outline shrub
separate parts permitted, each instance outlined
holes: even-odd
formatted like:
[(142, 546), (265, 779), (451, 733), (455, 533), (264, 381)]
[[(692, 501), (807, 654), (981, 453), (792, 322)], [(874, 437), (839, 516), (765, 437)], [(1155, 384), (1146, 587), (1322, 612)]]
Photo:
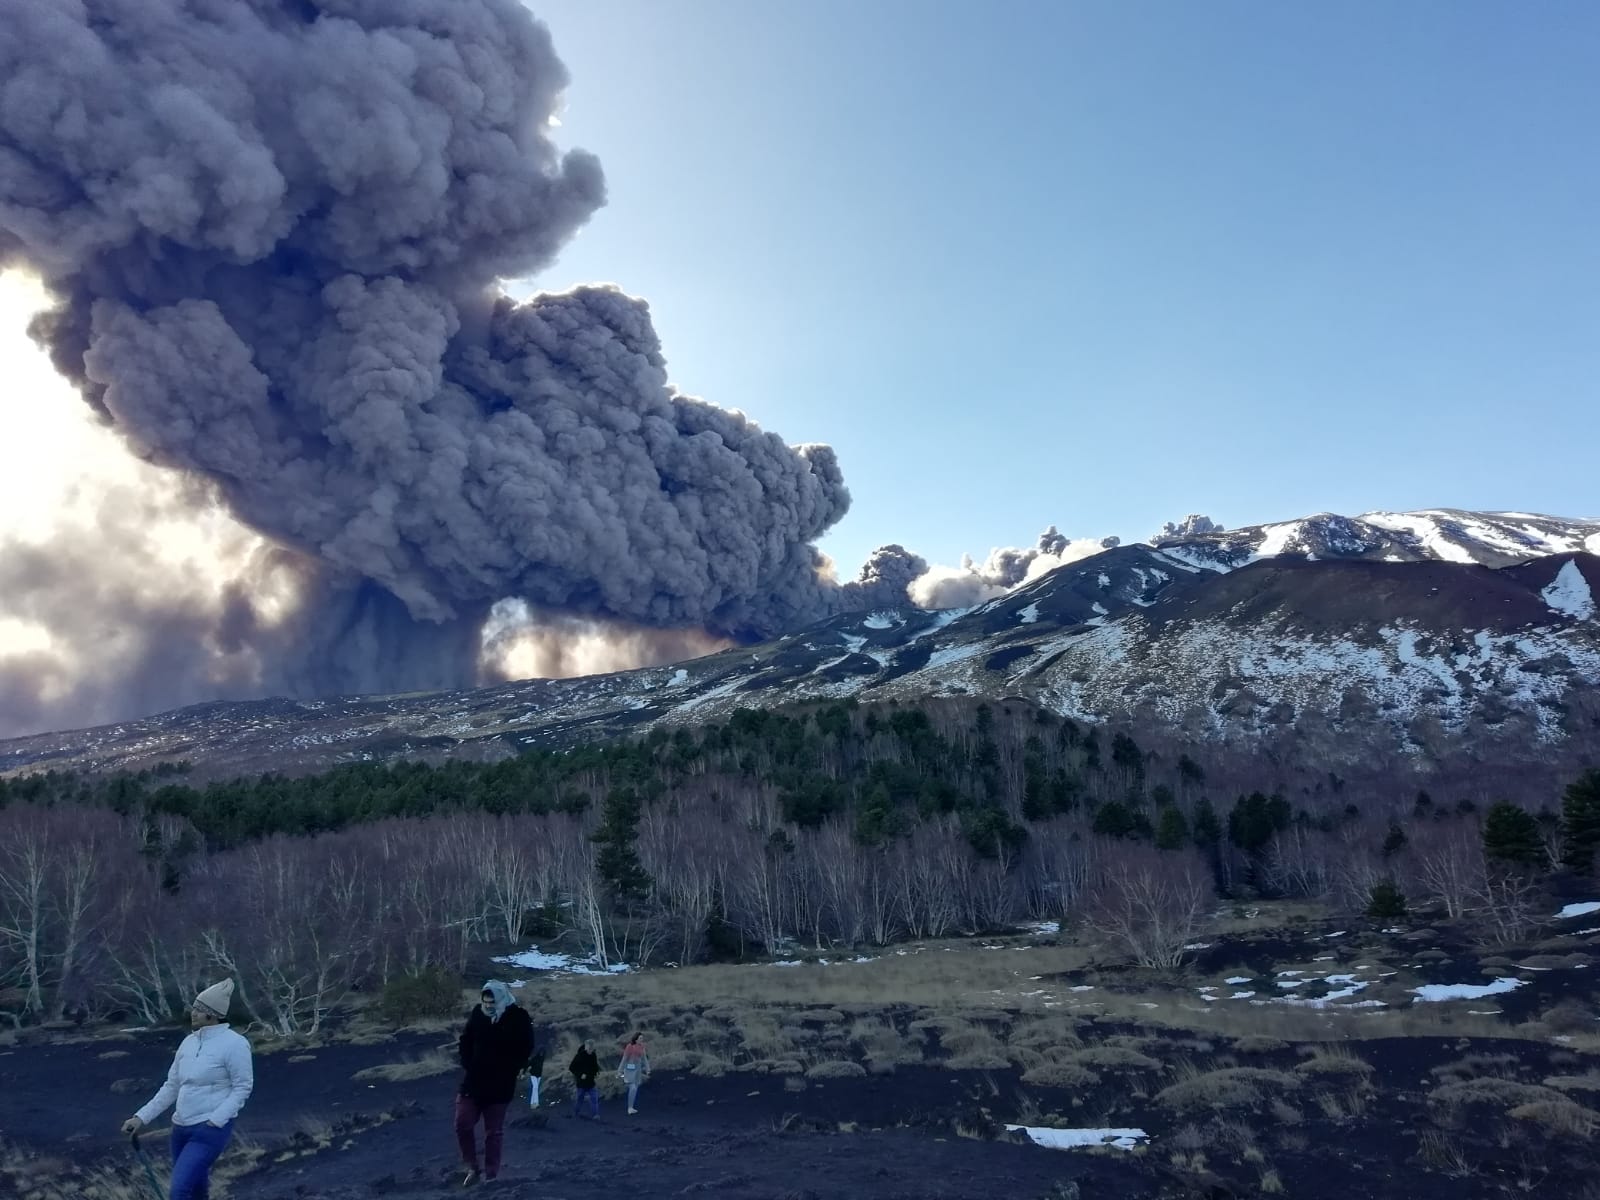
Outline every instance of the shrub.
[(1364, 1081), (1371, 1077), (1374, 1069), (1369, 1063), (1347, 1052), (1339, 1051), (1321, 1051), (1295, 1067), (1296, 1073), (1307, 1076), (1339, 1078)]
[(1071, 1063), (1054, 1063), (1046, 1062), (1026, 1070), (1021, 1078), (1024, 1083), (1042, 1087), (1082, 1089), (1092, 1087), (1100, 1082), (1100, 1077), (1084, 1067)]
[(1300, 1086), (1300, 1079), (1286, 1072), (1255, 1068), (1235, 1067), (1209, 1072), (1169, 1086), (1157, 1094), (1156, 1101), (1164, 1106), (1181, 1111), (1200, 1111), (1231, 1108), (1257, 1109), (1278, 1096), (1268, 1094), (1292, 1091)]
[(862, 1066), (853, 1062), (840, 1060), (817, 1063), (806, 1071), (806, 1078), (820, 1080), (856, 1078), (864, 1077), (867, 1073)]
[(1516, 1119), (1533, 1121), (1555, 1134), (1588, 1140), (1600, 1126), (1600, 1114), (1569, 1099), (1536, 1101), (1511, 1108), (1509, 1115)]
[(1158, 1060), (1129, 1049), (1109, 1046), (1098, 1046), (1081, 1050), (1071, 1055), (1069, 1061), (1081, 1066), (1096, 1067), (1113, 1072), (1147, 1070), (1160, 1070), (1162, 1065)]
[(1572, 999), (1566, 999), (1561, 1001), (1542, 1014), (1540, 1021), (1557, 1033), (1567, 1034), (1596, 1031), (1597, 1026), (1595, 1014), (1583, 1004)]
[(1288, 1044), (1280, 1039), (1263, 1035), (1249, 1035), (1236, 1039), (1232, 1044), (1232, 1049), (1238, 1054), (1267, 1054), (1280, 1052), (1288, 1050)]
[(1382, 921), (1390, 921), (1404, 918), (1407, 914), (1407, 903), (1405, 897), (1393, 880), (1386, 879), (1373, 885), (1369, 892), (1365, 915), (1370, 919)]
[(952, 1057), (942, 1065), (951, 1070), (1002, 1070), (1010, 1068), (1011, 1064), (1006, 1055), (983, 1049), (977, 1049)]
[(390, 978), (383, 990), (379, 1008), (385, 1019), (396, 1024), (405, 1024), (421, 1019), (458, 1015), (463, 1007), (462, 984), (458, 974), (436, 965), (429, 965), (416, 972)]
[(1428, 1098), (1431, 1104), (1445, 1109), (1478, 1108), (1486, 1107), (1506, 1111), (1523, 1106), (1567, 1100), (1561, 1093), (1553, 1089), (1502, 1078), (1475, 1078), (1447, 1084), (1435, 1089)]

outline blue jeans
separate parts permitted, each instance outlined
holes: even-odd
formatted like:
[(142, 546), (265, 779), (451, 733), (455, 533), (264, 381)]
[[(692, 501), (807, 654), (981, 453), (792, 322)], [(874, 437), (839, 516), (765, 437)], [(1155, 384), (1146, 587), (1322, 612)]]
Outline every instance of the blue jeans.
[(187, 1126), (174, 1124), (172, 1128), (171, 1149), (173, 1164), (170, 1194), (170, 1200), (209, 1200), (209, 1171), (223, 1150), (231, 1134), (234, 1122), (230, 1121), (219, 1128), (205, 1123)]
[(575, 1116), (580, 1115), (583, 1102), (587, 1099), (591, 1106), (591, 1114), (593, 1118), (598, 1118), (600, 1107), (598, 1087), (583, 1088), (579, 1087), (575, 1091), (573, 1103), (573, 1112)]

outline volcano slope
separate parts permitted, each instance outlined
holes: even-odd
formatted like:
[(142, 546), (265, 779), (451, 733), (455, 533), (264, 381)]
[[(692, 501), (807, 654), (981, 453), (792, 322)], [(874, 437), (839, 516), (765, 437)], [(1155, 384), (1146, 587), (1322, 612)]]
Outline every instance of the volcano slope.
[[(1585, 915), (1548, 921), (1531, 942), (1480, 952), (1471, 929), (1443, 922), (1372, 926), (1331, 921), (1304, 907), (1224, 908), (1179, 971), (1145, 972), (1047, 926), (997, 937), (921, 943), (843, 959), (805, 953), (774, 962), (594, 976), (521, 972), (504, 962), (475, 962), (473, 974), (512, 973), (548, 1044), (542, 1109), (514, 1108), (500, 1194), (589, 1200), (624, 1189), (659, 1196), (792, 1197), (1224, 1197), (1280, 1194), (1315, 1199), (1535, 1196), (1599, 1198), (1600, 1033), (1593, 968), (1600, 932)], [(257, 1090), (221, 1170), (234, 1200), (445, 1195), (458, 1184), (450, 1122), (456, 1017), (387, 1028), (368, 1009), (320, 1040), (258, 1041)], [(0, 1049), (0, 1121), (11, 1144), (0, 1179), (26, 1200), (139, 1195), (115, 1125), (157, 1080), (179, 1031), (52, 1031)], [(606, 1056), (631, 1028), (645, 1029), (656, 1068), (636, 1117), (625, 1114), (610, 1074), (600, 1121), (572, 1120), (563, 1068), (578, 1037), (593, 1036)], [(1127, 1145), (1061, 1150), (1036, 1144), (1053, 1130), (1123, 1131)], [(72, 1104), (39, 1103), (72, 1080)]]

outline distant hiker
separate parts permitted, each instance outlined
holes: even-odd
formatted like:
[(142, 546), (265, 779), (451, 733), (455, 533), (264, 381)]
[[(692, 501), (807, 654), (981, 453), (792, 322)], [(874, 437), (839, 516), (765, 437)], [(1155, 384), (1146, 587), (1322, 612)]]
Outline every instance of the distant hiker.
[(637, 1113), (637, 1098), (642, 1081), (650, 1073), (650, 1065), (641, 1032), (635, 1031), (623, 1048), (617, 1077), (625, 1083), (627, 1090), (627, 1111), (630, 1116)]
[[(515, 1093), (518, 1076), (528, 1065), (534, 1046), (533, 1024), (529, 1014), (519, 1006), (506, 983), (492, 979), (484, 984), (480, 1002), (470, 1013), (459, 1039), (459, 1054), (464, 1073), (456, 1096), (454, 1129), (466, 1171), (462, 1186), (474, 1185), (480, 1177), (495, 1180), (500, 1170), (505, 1116)], [(484, 1159), (480, 1171), (475, 1133), (478, 1120), (484, 1123)]]
[(591, 1042), (585, 1038), (570, 1063), (569, 1069), (574, 1081), (573, 1115), (578, 1117), (584, 1100), (588, 1100), (592, 1107), (590, 1119), (597, 1119), (599, 1115), (599, 1096), (596, 1082), (599, 1070), (599, 1061)]
[(250, 1043), (225, 1023), (235, 986), (232, 980), (225, 980), (201, 991), (190, 1007), (191, 1032), (179, 1046), (167, 1078), (155, 1095), (120, 1127), (125, 1135), (133, 1136), (175, 1104), (171, 1136), (172, 1173), (169, 1200), (209, 1200), (209, 1171), (229, 1140), (235, 1119), (253, 1090), (253, 1067)]

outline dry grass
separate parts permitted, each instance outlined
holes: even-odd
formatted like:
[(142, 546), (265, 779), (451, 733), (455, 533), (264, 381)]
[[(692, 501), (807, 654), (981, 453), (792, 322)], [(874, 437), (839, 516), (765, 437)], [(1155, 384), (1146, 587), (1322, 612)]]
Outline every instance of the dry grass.
[(1180, 1112), (1202, 1112), (1235, 1109), (1257, 1110), (1301, 1086), (1300, 1078), (1286, 1072), (1244, 1067), (1234, 1067), (1202, 1072), (1192, 1071), (1179, 1073), (1189, 1075), (1156, 1094), (1157, 1103)]
[(1295, 1067), (1296, 1073), (1309, 1078), (1344, 1080), (1359, 1085), (1367, 1083), (1374, 1072), (1372, 1065), (1342, 1045), (1333, 1044), (1315, 1047), (1311, 1056)]
[(1279, 1172), (1274, 1168), (1268, 1167), (1261, 1172), (1259, 1183), (1259, 1191), (1264, 1194), (1283, 1194), (1286, 1190)]
[(1417, 1158), (1426, 1166), (1453, 1178), (1465, 1178), (1474, 1174), (1475, 1170), (1462, 1149), (1448, 1134), (1430, 1130), (1420, 1135)]
[(1084, 1067), (1071, 1063), (1046, 1062), (1025, 1071), (1021, 1078), (1024, 1083), (1041, 1087), (1075, 1089), (1091, 1088), (1100, 1082), (1100, 1076)]
[(1239, 1054), (1271, 1054), (1287, 1051), (1289, 1047), (1288, 1043), (1277, 1038), (1263, 1035), (1247, 1035), (1233, 1041), (1230, 1049)]
[(1562, 1099), (1536, 1101), (1519, 1105), (1511, 1109), (1509, 1115), (1515, 1119), (1534, 1122), (1556, 1135), (1587, 1141), (1600, 1129), (1600, 1114), (1569, 1099)]
[(839, 1060), (816, 1063), (805, 1071), (806, 1078), (813, 1080), (823, 1080), (857, 1078), (864, 1077), (866, 1073), (865, 1069), (857, 1063)]
[(360, 1082), (380, 1081), (394, 1083), (427, 1078), (451, 1072), (460, 1068), (455, 1056), (441, 1050), (417, 1058), (382, 1064), (360, 1070), (352, 1074), (352, 1080)]
[(1593, 1093), (1600, 1096), (1600, 1071), (1591, 1071), (1583, 1075), (1560, 1075), (1547, 1077), (1542, 1081), (1545, 1086), (1565, 1092)]
[(1121, 1047), (1102, 1045), (1079, 1050), (1069, 1055), (1065, 1060), (1077, 1066), (1113, 1073), (1123, 1073), (1143, 1071), (1158, 1071), (1164, 1069), (1164, 1065), (1158, 1060), (1134, 1050)]

